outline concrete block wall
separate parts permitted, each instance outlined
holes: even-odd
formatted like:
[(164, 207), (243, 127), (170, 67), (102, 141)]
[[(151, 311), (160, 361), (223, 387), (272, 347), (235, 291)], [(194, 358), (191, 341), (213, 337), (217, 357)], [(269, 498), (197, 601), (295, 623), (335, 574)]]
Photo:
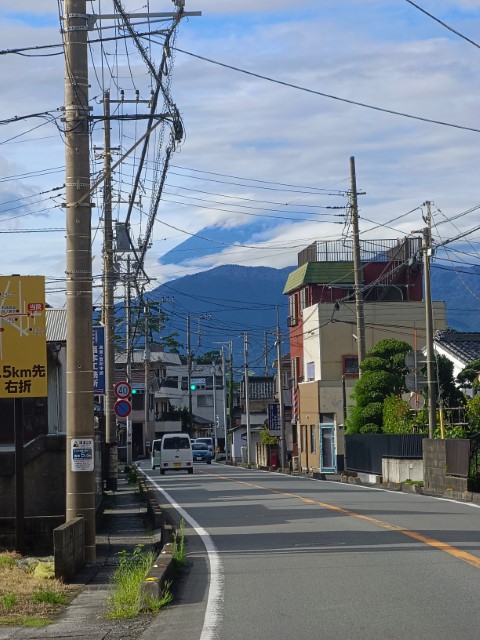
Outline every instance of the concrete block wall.
[(467, 493), (468, 489), (468, 482), (467, 478), (456, 477), (447, 475), (446, 448), (446, 441), (439, 439), (424, 439), (423, 444), (424, 476), (424, 490), (439, 493), (451, 492), (453, 496), (459, 494)]
[(77, 517), (72, 520), (56, 528), (53, 533), (54, 543), (54, 555), (55, 577), (66, 582), (70, 582), (74, 579), (75, 575), (85, 564), (85, 519), (82, 517)]

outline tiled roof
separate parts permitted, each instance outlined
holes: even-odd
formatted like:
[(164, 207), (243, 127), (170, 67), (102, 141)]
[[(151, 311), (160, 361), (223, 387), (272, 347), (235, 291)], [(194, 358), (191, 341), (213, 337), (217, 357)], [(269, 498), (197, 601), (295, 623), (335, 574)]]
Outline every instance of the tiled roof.
[[(180, 365), (181, 363), (179, 355), (174, 353), (159, 351), (150, 351), (150, 362), (153, 363), (176, 364)], [(132, 356), (132, 364), (144, 363), (144, 350), (134, 350)], [(115, 360), (117, 364), (127, 364), (127, 357), (126, 353), (120, 353), (115, 355)]]
[(283, 293), (288, 294), (307, 284), (321, 284), (329, 285), (340, 284), (353, 286), (354, 278), (354, 267), (353, 262), (308, 262), (291, 272), (288, 277)]
[(480, 332), (458, 332), (450, 330), (436, 332), (434, 340), (436, 344), (442, 347), (447, 352), (454, 356), (466, 364), (472, 361), (480, 358)]

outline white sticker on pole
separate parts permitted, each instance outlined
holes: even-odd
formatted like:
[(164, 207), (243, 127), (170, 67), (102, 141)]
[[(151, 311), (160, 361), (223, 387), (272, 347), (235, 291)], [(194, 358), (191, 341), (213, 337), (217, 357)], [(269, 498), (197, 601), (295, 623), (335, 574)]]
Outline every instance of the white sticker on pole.
[(89, 472), (94, 470), (94, 438), (74, 438), (71, 442), (71, 468), (72, 472)]

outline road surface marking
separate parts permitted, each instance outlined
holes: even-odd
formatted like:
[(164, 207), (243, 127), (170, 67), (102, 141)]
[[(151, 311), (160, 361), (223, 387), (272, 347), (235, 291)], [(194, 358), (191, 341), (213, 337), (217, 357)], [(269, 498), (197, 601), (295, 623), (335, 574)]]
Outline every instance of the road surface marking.
[(218, 637), (218, 629), (222, 616), (224, 595), (224, 583), (222, 561), (213, 540), (206, 530), (199, 525), (179, 504), (175, 502), (174, 498), (164, 489), (150, 476), (148, 476), (139, 466), (139, 469), (152, 485), (160, 492), (182, 517), (195, 531), (202, 541), (207, 552), (209, 563), (209, 582), (207, 602), (205, 614), (200, 640), (213, 640)]
[(444, 552), (475, 567), (480, 570), (480, 558), (446, 543), (405, 528), (331, 504), (313, 500), (297, 494), (284, 492), (274, 489), (269, 489), (264, 486), (256, 484), (243, 480), (238, 480), (225, 476), (212, 473), (207, 473), (214, 477), (260, 489), (267, 492), (297, 499), (304, 503), (318, 506), (351, 517), (369, 522), (387, 530), (397, 532), (423, 543), (431, 547)]

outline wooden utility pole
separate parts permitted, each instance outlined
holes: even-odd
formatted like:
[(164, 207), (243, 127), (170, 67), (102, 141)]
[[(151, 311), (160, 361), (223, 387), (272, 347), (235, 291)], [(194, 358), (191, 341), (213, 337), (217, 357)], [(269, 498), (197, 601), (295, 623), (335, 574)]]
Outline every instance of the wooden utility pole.
[(427, 374), (428, 402), (429, 430), (429, 438), (433, 438), (437, 422), (436, 418), (437, 396), (437, 390), (435, 360), (433, 332), (433, 316), (430, 273), (430, 260), (432, 251), (431, 234), (431, 202), (427, 201), (423, 204), (426, 208), (426, 222), (427, 226), (423, 229), (423, 250), (424, 272), (424, 286), (426, 321)]
[[(66, 397), (67, 464), (66, 469), (66, 521), (82, 515), (85, 519), (85, 557), (87, 563), (93, 563), (96, 557), (95, 540), (95, 495), (92, 322), (92, 276), (90, 180), (88, 78), (88, 51), (87, 38), (88, 20), (85, 0), (64, 0), (63, 32), (65, 47), (65, 104), (64, 108), (66, 176), (66, 293), (67, 300)], [(82, 465), (75, 454), (80, 446), (83, 450), (84, 460)]]
[(361, 375), (360, 365), (365, 358), (366, 349), (365, 344), (365, 322), (364, 313), (363, 290), (364, 279), (363, 276), (363, 270), (361, 262), (359, 233), (357, 191), (355, 168), (355, 161), (354, 157), (350, 157), (350, 171), (351, 187), (350, 191), (351, 197), (351, 208), (353, 239), (354, 279), (355, 302), (356, 310), (357, 334), (357, 344), (359, 375)]
[(105, 441), (108, 447), (107, 489), (117, 490), (118, 474), (118, 454), (116, 420), (114, 412), (115, 358), (114, 296), (115, 277), (114, 272), (113, 247), (112, 201), (111, 160), (110, 114), (110, 96), (108, 90), (104, 94), (104, 147), (103, 151), (104, 165), (104, 196), (103, 200), (104, 216), (103, 278), (103, 299), (102, 320), (105, 330)]

